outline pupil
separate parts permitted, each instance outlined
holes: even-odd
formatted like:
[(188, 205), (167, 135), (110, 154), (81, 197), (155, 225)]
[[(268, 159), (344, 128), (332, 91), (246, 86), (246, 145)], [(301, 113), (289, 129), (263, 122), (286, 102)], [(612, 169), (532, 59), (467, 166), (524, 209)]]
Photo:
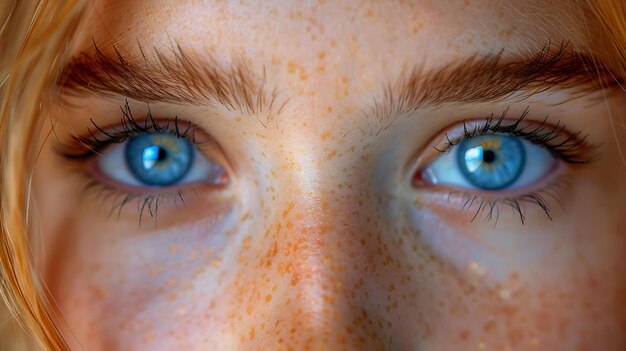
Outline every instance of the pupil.
[(160, 161), (164, 160), (166, 158), (167, 154), (166, 150), (162, 149), (164, 148), (159, 148), (158, 153), (157, 160)]
[(483, 154), (483, 161), (487, 163), (491, 163), (495, 160), (496, 156), (494, 152), (491, 150), (486, 150)]

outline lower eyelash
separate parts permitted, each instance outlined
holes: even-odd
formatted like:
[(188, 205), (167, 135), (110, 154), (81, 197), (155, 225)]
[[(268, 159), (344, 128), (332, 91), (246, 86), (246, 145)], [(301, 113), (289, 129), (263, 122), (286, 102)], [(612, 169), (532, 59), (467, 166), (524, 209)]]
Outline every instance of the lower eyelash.
[(67, 143), (58, 145), (55, 150), (59, 156), (68, 161), (68, 165), (72, 171), (72, 175), (76, 176), (83, 185), (82, 192), (88, 196), (93, 197), (93, 203), (98, 203), (108, 218), (115, 218), (119, 220), (123, 212), (129, 205), (137, 207), (138, 221), (140, 228), (146, 219), (152, 219), (156, 226), (159, 212), (164, 207), (179, 208), (185, 206), (187, 198), (191, 195), (199, 196), (198, 187), (194, 186), (155, 189), (145, 188), (141, 190), (127, 188), (119, 185), (115, 186), (94, 175), (93, 169), (89, 168), (88, 163), (109, 146), (125, 142), (130, 138), (140, 135), (159, 133), (167, 133), (179, 138), (187, 138), (192, 144), (197, 145), (215, 142), (212, 137), (191, 123), (179, 121), (178, 117), (168, 120), (158, 120), (153, 117), (149, 109), (144, 119), (138, 120), (134, 117), (127, 100), (121, 107), (122, 115), (120, 122), (116, 126), (110, 125), (102, 128), (92, 120), (93, 128), (88, 129), (88, 135), (74, 136), (72, 141)]
[[(528, 107), (517, 120), (506, 124), (508, 108), (497, 118), (491, 117), (469, 129), (467, 121), (463, 121), (463, 136), (452, 139), (446, 134), (446, 145), (442, 148), (434, 147), (437, 151), (445, 153), (465, 139), (470, 139), (478, 136), (494, 134), (502, 134), (522, 138), (536, 145), (544, 147), (550, 151), (554, 157), (571, 164), (586, 164), (596, 160), (599, 146), (590, 144), (580, 131), (573, 133), (568, 132), (565, 125), (559, 121), (556, 125), (547, 125), (547, 116), (541, 123), (521, 125), (529, 113)], [(459, 202), (461, 213), (468, 213), (472, 216), (471, 222), (481, 219), (488, 221), (493, 221), (495, 226), (504, 210), (501, 206), (509, 206), (518, 217), (523, 226), (526, 222), (527, 206), (537, 206), (543, 211), (549, 220), (553, 219), (552, 209), (555, 204), (564, 209), (565, 197), (570, 191), (569, 182), (561, 175), (541, 189), (527, 194), (510, 197), (491, 198), (485, 195), (480, 195), (461, 190), (451, 191), (448, 195), (448, 202)]]
[(448, 194), (448, 202), (455, 201), (455, 198), (460, 199), (461, 207), (460, 209), (461, 213), (473, 213), (471, 223), (481, 218), (486, 221), (494, 221), (494, 226), (496, 225), (502, 212), (501, 206), (505, 205), (511, 207), (524, 226), (526, 219), (526, 205), (535, 206), (539, 207), (545, 214), (549, 220), (553, 220), (552, 213), (552, 209), (554, 204), (558, 205), (562, 210), (564, 208), (565, 198), (569, 192), (570, 185), (566, 179), (559, 179), (554, 181), (542, 189), (538, 191), (527, 194), (514, 197), (506, 197), (495, 199), (490, 199), (484, 196), (469, 193), (462, 191), (453, 191)]
[(100, 181), (95, 179), (90, 175), (86, 174), (87, 183), (83, 188), (83, 192), (92, 194), (100, 204), (109, 204), (110, 208), (107, 211), (107, 218), (113, 218), (114, 216), (119, 219), (124, 208), (133, 203), (137, 205), (139, 226), (141, 226), (146, 215), (149, 215), (151, 219), (155, 219), (155, 225), (159, 209), (167, 202), (171, 202), (177, 208), (185, 205), (185, 197), (189, 191), (197, 195), (196, 191), (192, 189), (185, 189), (184, 191), (180, 189), (167, 192), (152, 193), (146, 192), (127, 192), (108, 185)]

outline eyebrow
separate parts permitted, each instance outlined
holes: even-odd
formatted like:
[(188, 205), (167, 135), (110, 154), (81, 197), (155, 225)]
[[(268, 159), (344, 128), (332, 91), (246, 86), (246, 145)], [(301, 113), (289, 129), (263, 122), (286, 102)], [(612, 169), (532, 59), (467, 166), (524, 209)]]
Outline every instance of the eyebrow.
[[(265, 86), (265, 72), (260, 76), (255, 75), (249, 66), (241, 62), (224, 67), (209, 55), (203, 55), (202, 59), (189, 56), (177, 44), (172, 51), (172, 55), (165, 55), (155, 48), (150, 56), (140, 47), (138, 58), (122, 54), (115, 46), (113, 55), (104, 54), (94, 42), (94, 50), (82, 53), (72, 59), (64, 69), (59, 80), (59, 85), (75, 91), (89, 91), (104, 95), (118, 95), (144, 102), (164, 102), (194, 105), (204, 105), (218, 103), (230, 110), (238, 110), (253, 114), (267, 111), (279, 114), (289, 99), (278, 99), (277, 89), (266, 91)], [(447, 103), (457, 103), (468, 104), (503, 100), (519, 93), (522, 100), (535, 94), (557, 87), (561, 89), (577, 88), (578, 92), (585, 93), (621, 84), (610, 70), (592, 57), (572, 50), (567, 43), (561, 43), (556, 49), (549, 42), (537, 53), (526, 58), (504, 59), (503, 51), (490, 55), (477, 55), (430, 70), (415, 69), (392, 84), (387, 85), (378, 99), (374, 99), (371, 112), (384, 121), (404, 113), (415, 111), (426, 106)]]
[(403, 75), (397, 83), (388, 85), (379, 99), (372, 106), (372, 112), (384, 121), (395, 116), (415, 111), (428, 105), (437, 105), (448, 103), (470, 104), (501, 101), (514, 97), (518, 101), (522, 101), (536, 94), (553, 89), (573, 89), (572, 96), (582, 96), (590, 92), (622, 86), (624, 85), (609, 68), (596, 58), (571, 49), (569, 43), (565, 42), (555, 45), (549, 42), (533, 55), (508, 59), (504, 58), (503, 51), (489, 55), (477, 55), (425, 72), (421, 69), (414, 69), (409, 75)]
[(144, 102), (162, 102), (204, 106), (217, 103), (231, 110), (238, 110), (248, 113), (255, 114), (266, 110), (280, 112), (285, 102), (279, 103), (277, 90), (266, 91), (264, 73), (259, 77), (254, 74), (248, 65), (242, 62), (238, 62), (226, 67), (222, 66), (211, 55), (203, 55), (201, 60), (189, 55), (177, 44), (171, 51), (171, 55), (166, 55), (155, 48), (149, 54), (139, 45), (139, 55), (135, 57), (122, 53), (117, 47), (113, 46), (113, 54), (105, 54), (94, 42), (92, 50), (77, 55), (65, 66), (58, 80), (58, 84), (64, 88), (78, 92), (88, 91), (107, 96), (119, 95)]

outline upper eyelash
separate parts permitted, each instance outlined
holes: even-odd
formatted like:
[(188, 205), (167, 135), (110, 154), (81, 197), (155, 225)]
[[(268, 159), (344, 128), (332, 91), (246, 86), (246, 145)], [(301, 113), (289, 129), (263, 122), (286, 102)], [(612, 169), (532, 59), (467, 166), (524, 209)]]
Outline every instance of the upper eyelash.
[(72, 145), (64, 145), (59, 148), (58, 152), (62, 157), (72, 160), (82, 160), (90, 157), (98, 153), (99, 151), (112, 144), (121, 143), (133, 136), (149, 133), (170, 133), (179, 138), (188, 138), (192, 143), (197, 144), (206, 142), (206, 140), (200, 141), (196, 138), (196, 128), (193, 124), (188, 124), (183, 127), (180, 120), (177, 116), (172, 120), (168, 120), (164, 125), (154, 118), (149, 108), (143, 121), (139, 122), (134, 115), (127, 100), (120, 108), (122, 113), (120, 124), (117, 126), (111, 126), (107, 129), (101, 127), (92, 119), (90, 120), (93, 128), (88, 128), (89, 136), (74, 136)]
[(547, 124), (548, 116), (541, 123), (534, 125), (530, 124), (525, 126), (519, 126), (529, 114), (529, 110), (527, 107), (517, 120), (509, 124), (503, 124), (507, 121), (508, 107), (500, 116), (496, 118), (492, 115), (486, 119), (484, 123), (469, 129), (467, 125), (467, 121), (463, 120), (463, 136), (451, 140), (447, 132), (445, 135), (447, 145), (443, 148), (433, 147), (440, 152), (445, 152), (465, 139), (470, 139), (477, 136), (499, 133), (522, 138), (534, 144), (543, 146), (547, 149), (555, 156), (568, 163), (575, 164), (583, 164), (591, 162), (595, 160), (599, 145), (590, 144), (587, 140), (589, 135), (582, 135), (582, 130), (572, 134), (566, 130), (566, 125), (558, 120), (555, 126)]

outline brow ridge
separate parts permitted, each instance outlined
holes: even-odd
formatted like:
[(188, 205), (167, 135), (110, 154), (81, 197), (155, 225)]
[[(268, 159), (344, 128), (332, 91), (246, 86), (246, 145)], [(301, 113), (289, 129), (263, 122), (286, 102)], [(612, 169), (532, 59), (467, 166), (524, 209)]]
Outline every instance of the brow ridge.
[(283, 106), (277, 102), (278, 93), (276, 89), (268, 90), (265, 86), (265, 75), (259, 77), (254, 74), (248, 65), (242, 62), (236, 62), (227, 66), (222, 66), (209, 53), (201, 58), (187, 54), (177, 43), (166, 55), (155, 47), (148, 53), (139, 45), (139, 54), (133, 57), (120, 51), (117, 47), (113, 47), (113, 53), (104, 53), (94, 42), (93, 50), (81, 53), (73, 58), (64, 69), (59, 80), (59, 85), (75, 91), (89, 91), (104, 95), (120, 95), (136, 100), (150, 102), (154, 101), (194, 105), (211, 105), (220, 104), (230, 110), (238, 110), (250, 114), (255, 114), (276, 109), (280, 110)]
[(446, 103), (471, 104), (502, 101), (515, 95), (518, 102), (536, 94), (553, 89), (576, 89), (576, 93), (583, 94), (602, 89), (609, 89), (620, 84), (606, 66), (597, 66), (591, 56), (573, 50), (566, 41), (557, 45), (548, 43), (537, 53), (528, 57), (504, 58), (504, 49), (495, 54), (478, 55), (446, 64), (442, 67), (426, 71), (421, 68), (415, 68), (408, 74), (403, 74), (397, 82), (386, 86), (381, 97), (374, 102), (369, 113), (375, 115), (383, 121), (387, 121), (395, 116), (413, 112), (427, 106), (436, 106)]

